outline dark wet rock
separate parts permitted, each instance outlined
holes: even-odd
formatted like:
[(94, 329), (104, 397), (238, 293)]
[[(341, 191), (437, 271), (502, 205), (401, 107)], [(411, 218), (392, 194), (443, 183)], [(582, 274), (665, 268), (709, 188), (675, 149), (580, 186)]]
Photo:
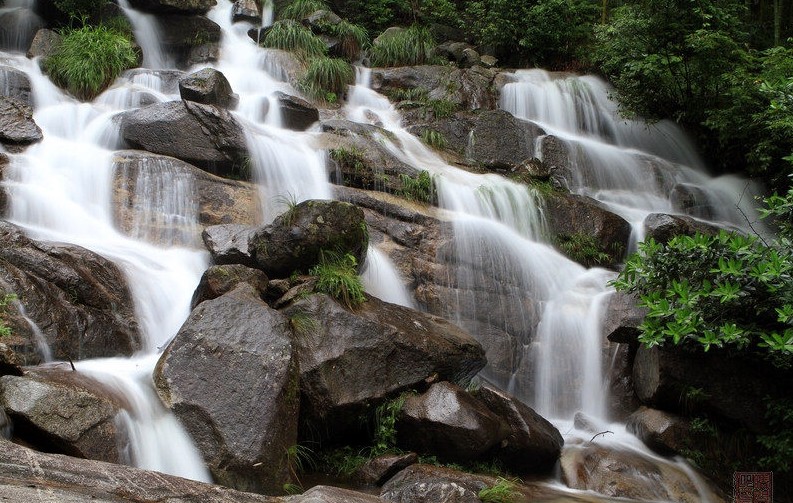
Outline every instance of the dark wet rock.
[(19, 376), (23, 375), (22, 367), (23, 363), (22, 359), (5, 343), (0, 343), (0, 376), (8, 375), (15, 376)]
[(256, 262), (249, 250), (249, 243), (256, 229), (247, 225), (233, 224), (208, 226), (202, 233), (202, 239), (212, 258), (214, 264), (241, 264), (252, 267), (256, 267)]
[(128, 355), (141, 348), (141, 337), (134, 312), (134, 305), (123, 274), (113, 263), (93, 252), (74, 245), (38, 242), (27, 238), (19, 228), (7, 222), (0, 221), (0, 292), (17, 293), (28, 317), (35, 323), (41, 332), (39, 336), (19, 311), (18, 305), (12, 303), (7, 306), (6, 320), (13, 334), (6, 342), (30, 365), (41, 361), (37, 340), (42, 337), (51, 349), (54, 357), (62, 360)]
[(97, 391), (102, 389), (99, 384), (82, 375), (69, 371), (54, 371), (29, 372), (23, 377), (7, 375), (0, 378), (0, 403), (14, 424), (14, 438), (43, 449), (78, 457), (110, 462), (119, 462), (118, 445), (122, 444), (122, 437), (117, 430), (115, 418), (120, 406), (112, 397)]
[(186, 68), (196, 64), (209, 63), (217, 60), (219, 53), (219, 45), (221, 37), (221, 29), (218, 25), (206, 17), (197, 15), (158, 15), (157, 19), (161, 26), (168, 27), (161, 31), (159, 40), (164, 52), (175, 58), (177, 67)]
[(648, 309), (638, 306), (639, 297), (636, 293), (616, 292), (610, 296), (605, 312), (602, 331), (610, 341), (620, 343), (633, 343), (637, 342), (640, 332), (639, 327), (643, 322)]
[(156, 501), (166, 501), (170, 503), (276, 503), (276, 498), (236, 491), (219, 486), (197, 482), (157, 472), (144, 470), (127, 466), (66, 456), (40, 453), (19, 445), (0, 439), (0, 500), (33, 502), (56, 501), (60, 503), (78, 503), (88, 501), (96, 503), (144, 503)]
[(257, 2), (254, 0), (238, 0), (234, 2), (232, 9), (232, 22), (240, 22), (261, 23), (262, 17)]
[(377, 496), (347, 489), (329, 486), (315, 486), (304, 493), (299, 495), (288, 497), (282, 499), (283, 503), (375, 503), (383, 501)]
[(517, 118), (502, 110), (486, 110), (475, 117), (473, 127), (468, 138), (468, 142), (465, 152), (466, 157), (488, 169), (499, 170), (512, 170), (522, 162), (535, 156), (534, 147), (534, 138), (545, 133), (542, 129), (532, 123)]
[(660, 243), (666, 243), (675, 236), (680, 235), (692, 236), (696, 233), (701, 233), (711, 235), (717, 234), (721, 229), (717, 226), (699, 221), (689, 216), (654, 213), (646, 217), (644, 223), (646, 238), (651, 238)]
[(234, 176), (246, 155), (247, 147), (242, 127), (227, 110), (214, 106), (184, 101), (163, 102), (127, 112), (120, 116), (121, 126), (121, 137), (130, 147), (180, 159), (215, 174), (226, 176)]
[[(569, 242), (574, 243), (578, 240), (587, 239), (593, 240), (599, 254), (595, 256), (567, 251), (568, 257), (588, 267), (595, 266), (615, 266), (621, 262), (627, 251), (632, 232), (631, 225), (623, 218), (602, 207), (600, 203), (590, 198), (578, 195), (555, 192), (545, 197), (545, 213), (550, 231), (557, 243)], [(557, 246), (563, 252), (567, 249), (563, 246)]]
[(15, 69), (9, 66), (0, 65), (0, 95), (10, 98), (29, 107), (33, 107), (33, 100), (30, 80), (24, 72)]
[(608, 408), (610, 417), (624, 422), (630, 414), (637, 410), (640, 405), (635, 393), (632, 372), (635, 355), (637, 348), (637, 344), (610, 344), (610, 350), (603, 361), (611, 362), (606, 373), (609, 399)]
[(299, 301), (283, 311), (290, 318), (300, 317), (303, 328), (294, 334), (300, 361), (302, 404), (301, 415), (307, 426), (334, 425), (327, 434), (337, 439), (361, 427), (359, 416), (378, 404), (402, 391), (421, 385), (428, 379), (463, 381), (469, 379), (485, 365), (482, 347), (467, 333), (443, 319), (370, 297), (352, 312), (326, 295), (317, 294)]
[(353, 478), (363, 484), (381, 486), (385, 483), (400, 471), (409, 466), (418, 462), (418, 455), (412, 452), (401, 454), (387, 454), (375, 457), (369, 460), (354, 473)]
[(280, 92), (276, 92), (275, 96), (279, 106), (283, 127), (297, 131), (304, 131), (319, 120), (319, 112), (317, 108), (306, 100)]
[(191, 301), (191, 310), (202, 302), (219, 297), (233, 290), (241, 283), (245, 283), (251, 286), (259, 293), (264, 293), (268, 285), (268, 278), (262, 271), (237, 264), (228, 265), (213, 265), (204, 272)]
[(137, 9), (158, 14), (204, 14), (217, 3), (215, 0), (130, 0), (131, 6)]
[(435, 54), (457, 64), (460, 68), (468, 68), (480, 64), (480, 58), (474, 47), (469, 44), (463, 42), (447, 41), (437, 46), (434, 50)]
[(479, 458), (499, 442), (503, 425), (499, 417), (457, 385), (446, 382), (439, 382), (431, 386), (428, 391), (421, 395), (407, 397), (398, 417), (397, 428), (399, 436), (399, 445), (422, 453), (435, 455), (444, 460), (463, 461)]
[(426, 99), (448, 101), (458, 110), (494, 109), (498, 102), (491, 88), (497, 72), (480, 67), (464, 69), (443, 66), (432, 66), (428, 65), (390, 68), (375, 68), (372, 72), (372, 88), (382, 94), (394, 96), (401, 90), (414, 89), (426, 91)]
[(333, 252), (341, 255), (350, 254), (356, 259), (359, 266), (364, 263), (368, 244), (368, 234), (362, 210), (349, 203), (327, 200), (308, 200), (298, 204), (276, 218), (272, 224), (258, 230), (249, 240), (250, 250), (259, 267), (272, 277), (279, 278), (287, 277), (294, 271), (306, 271), (320, 262), (322, 252)]
[(290, 478), (287, 449), (296, 443), (299, 400), (297, 359), (291, 347), (288, 318), (266, 306), (254, 288), (247, 284), (240, 284), (236, 289), (218, 298), (201, 303), (192, 313), (161, 357), (154, 372), (156, 388), (163, 401), (177, 416), (195, 442), (216, 481), (226, 486), (259, 492), (280, 492)]
[(41, 29), (37, 31), (31, 43), (26, 55), (30, 58), (40, 57), (45, 58), (52, 55), (56, 50), (62, 39), (61, 35), (52, 30), (46, 29)]
[(240, 98), (233, 91), (230, 84), (224, 75), (220, 72), (212, 68), (205, 68), (196, 72), (186, 75), (179, 79), (179, 90), (182, 99), (199, 103), (233, 109), (237, 104)]
[[(203, 226), (226, 224), (255, 225), (261, 221), (261, 212), (259, 200), (259, 189), (255, 184), (218, 177), (176, 158), (154, 154), (142, 151), (122, 150), (114, 153), (115, 176), (114, 181), (114, 207), (116, 224), (127, 233), (132, 233), (133, 229), (142, 225), (135, 210), (146, 203), (146, 194), (138, 193), (145, 184), (138, 182), (142, 176), (156, 175), (161, 171), (189, 175), (197, 201), (198, 223)], [(163, 219), (158, 216), (155, 220)]]
[(517, 474), (550, 472), (556, 464), (564, 442), (560, 433), (551, 423), (514, 397), (491, 386), (483, 386), (476, 394), (476, 398), (487, 406), (490, 411), (498, 417), (506, 427), (506, 432), (501, 433), (499, 443), (493, 454), (511, 471)]
[(568, 447), (563, 450), (561, 464), (563, 481), (571, 488), (596, 492), (608, 497), (617, 497), (634, 499), (644, 501), (659, 501), (683, 503), (702, 501), (708, 496), (715, 502), (723, 501), (715, 494), (700, 495), (696, 486), (682, 469), (668, 462), (654, 462), (652, 458), (645, 457), (634, 451), (620, 451), (608, 449), (595, 444)]
[(689, 421), (680, 416), (655, 409), (642, 407), (629, 417), (626, 423), (627, 430), (634, 434), (652, 449), (664, 455), (676, 455), (693, 446), (692, 432)]
[(30, 106), (16, 99), (5, 96), (0, 96), (0, 142), (7, 148), (13, 149), (25, 146), (42, 140), (43, 136), (42, 131), (35, 122), (32, 115), (32, 110)]

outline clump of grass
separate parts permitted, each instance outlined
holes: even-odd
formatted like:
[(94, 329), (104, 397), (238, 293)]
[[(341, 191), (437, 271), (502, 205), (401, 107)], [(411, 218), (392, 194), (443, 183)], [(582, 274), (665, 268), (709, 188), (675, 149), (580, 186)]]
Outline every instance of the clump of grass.
[(292, 329), (297, 335), (304, 336), (310, 334), (318, 329), (319, 325), (316, 319), (309, 313), (302, 311), (298, 311), (290, 315), (289, 322)]
[(10, 336), (12, 332), (10, 327), (6, 323), (5, 316), (6, 318), (6, 309), (8, 304), (16, 300), (17, 296), (14, 294), (4, 294), (0, 299), (0, 337), (6, 337)]
[(414, 25), (410, 27), (381, 40), (372, 46), (370, 55), (373, 66), (387, 67), (421, 65), (430, 61), (432, 51), (436, 44), (430, 32), (427, 28)]
[(279, 14), (279, 19), (289, 19), (299, 21), (307, 17), (318, 10), (330, 10), (328, 4), (323, 0), (292, 0)]
[(439, 132), (435, 130), (429, 129), (425, 129), (421, 134), (421, 138), (423, 142), (431, 147), (438, 149), (442, 149), (446, 147), (447, 143), (445, 137)]
[(343, 57), (349, 60), (353, 60), (363, 50), (369, 47), (370, 43), (368, 32), (364, 27), (343, 20), (335, 25), (330, 25), (327, 29), (329, 33), (340, 41), (340, 52)]
[(484, 503), (511, 503), (515, 501), (518, 493), (515, 489), (515, 483), (512, 481), (499, 476), (495, 485), (482, 489), (478, 494), (479, 499)]
[(454, 114), (458, 107), (456, 104), (448, 100), (441, 99), (439, 100), (431, 100), (427, 101), (426, 106), (434, 115), (438, 119), (450, 117)]
[(364, 449), (357, 451), (348, 445), (343, 447), (322, 453), (321, 458), (321, 464), (329, 471), (342, 478), (349, 478), (362, 466), (372, 458), (368, 453), (368, 449)]
[(332, 160), (339, 164), (341, 168), (351, 169), (357, 172), (365, 170), (365, 163), (362, 152), (358, 149), (354, 147), (349, 149), (343, 147), (331, 149), (328, 154)]
[(262, 45), (266, 47), (284, 50), (294, 52), (305, 59), (316, 57), (323, 56), (327, 53), (327, 48), (322, 39), (300, 23), (290, 19), (276, 21), (271, 28), (267, 31), (262, 41)]
[(321, 254), (320, 262), (309, 271), (310, 275), (317, 276), (316, 291), (327, 294), (346, 305), (348, 308), (352, 309), (366, 301), (363, 284), (357, 273), (357, 259), (351, 254), (342, 254), (324, 250)]
[(581, 233), (575, 233), (570, 235), (558, 235), (555, 240), (557, 247), (568, 257), (588, 267), (606, 264), (611, 260), (611, 255), (602, 251), (595, 237), (589, 234)]
[(427, 98), (429, 91), (424, 87), (418, 86), (420, 87), (408, 88), (397, 88), (386, 91), (386, 94), (391, 101), (412, 101), (427, 102)]
[(401, 173), (399, 177), (402, 184), (402, 188), (398, 193), (403, 197), (410, 200), (417, 201), (429, 204), (434, 200), (434, 185), (432, 177), (428, 171), (424, 170), (414, 177)]
[(100, 25), (65, 30), (62, 34), (62, 40), (54, 54), (44, 61), (44, 69), (54, 81), (80, 99), (92, 99), (115, 80), (120, 73), (136, 65), (138, 59), (132, 43), (128, 36), (116, 30)]
[(326, 99), (332, 95), (336, 97), (344, 95), (348, 85), (352, 84), (355, 78), (352, 66), (347, 62), (338, 58), (322, 57), (318, 57), (311, 60), (302, 81), (302, 85), (303, 91), (315, 98), (324, 99), (327, 101), (336, 101)]

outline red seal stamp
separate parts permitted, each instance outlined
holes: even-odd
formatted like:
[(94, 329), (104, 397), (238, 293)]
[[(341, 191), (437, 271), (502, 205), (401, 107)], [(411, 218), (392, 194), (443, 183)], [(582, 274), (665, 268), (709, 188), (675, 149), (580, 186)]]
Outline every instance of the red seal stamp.
[(734, 472), (733, 487), (734, 492), (733, 503), (773, 503), (773, 472)]

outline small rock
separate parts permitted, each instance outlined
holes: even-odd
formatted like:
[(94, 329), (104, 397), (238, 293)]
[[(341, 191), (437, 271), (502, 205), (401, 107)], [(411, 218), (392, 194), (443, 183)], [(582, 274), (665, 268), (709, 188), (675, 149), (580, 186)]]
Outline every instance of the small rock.
[(232, 20), (234, 23), (239, 22), (244, 22), (257, 23), (261, 22), (261, 15), (259, 11), (258, 5), (255, 0), (238, 0), (233, 4), (232, 13)]
[(363, 484), (381, 486), (385, 483), (397, 473), (407, 467), (418, 462), (418, 454), (411, 452), (403, 454), (389, 454), (376, 457), (368, 461), (355, 472), (354, 478)]
[(179, 79), (179, 89), (182, 99), (210, 105), (214, 105), (226, 108), (235, 108), (240, 98), (232, 91), (230, 84), (224, 75), (220, 72), (212, 68), (205, 68), (185, 76)]

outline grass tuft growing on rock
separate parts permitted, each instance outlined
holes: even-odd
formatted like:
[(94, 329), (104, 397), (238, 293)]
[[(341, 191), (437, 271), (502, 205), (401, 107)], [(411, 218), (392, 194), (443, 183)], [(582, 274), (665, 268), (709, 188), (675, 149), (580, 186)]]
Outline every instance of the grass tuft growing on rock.
[(6, 318), (6, 309), (8, 304), (16, 300), (17, 296), (14, 294), (4, 294), (0, 299), (0, 337), (7, 337), (11, 335), (11, 329), (6, 323), (5, 316)]
[(353, 68), (349, 63), (339, 58), (318, 57), (311, 60), (307, 70), (301, 82), (303, 91), (314, 98), (334, 102), (340, 96), (344, 95), (348, 86), (354, 82), (355, 77)]
[(515, 483), (512, 481), (499, 476), (496, 485), (480, 490), (478, 494), (479, 499), (484, 503), (511, 503), (515, 501), (519, 493), (515, 489)]
[(262, 41), (262, 45), (266, 47), (284, 50), (294, 52), (305, 59), (316, 57), (323, 56), (327, 53), (327, 48), (323, 40), (312, 32), (312, 31), (296, 21), (287, 19), (276, 22), (266, 33)]
[(329, 5), (323, 0), (292, 0), (279, 14), (279, 19), (289, 19), (299, 21), (304, 19), (313, 13), (319, 10), (330, 10)]
[(317, 277), (316, 291), (327, 294), (352, 309), (366, 301), (363, 284), (357, 273), (357, 260), (352, 254), (341, 254), (329, 251), (322, 251), (320, 262), (310, 270), (310, 274)]
[(421, 202), (428, 204), (432, 203), (435, 193), (433, 178), (428, 171), (424, 170), (414, 177), (404, 174), (400, 174), (400, 180), (402, 184), (402, 188), (398, 193), (403, 197), (410, 200)]
[(373, 66), (384, 67), (408, 66), (425, 64), (430, 61), (432, 52), (436, 44), (430, 32), (427, 28), (414, 25), (410, 27), (378, 41), (371, 47), (371, 61)]
[(115, 80), (122, 71), (134, 67), (137, 63), (137, 55), (128, 36), (116, 30), (100, 25), (65, 30), (62, 34), (63, 38), (55, 53), (44, 61), (45, 70), (55, 82), (80, 99), (92, 99)]
[(340, 51), (342, 56), (348, 60), (352, 60), (363, 50), (370, 46), (370, 41), (368, 33), (364, 27), (343, 20), (339, 23), (328, 27), (329, 33), (340, 41)]

